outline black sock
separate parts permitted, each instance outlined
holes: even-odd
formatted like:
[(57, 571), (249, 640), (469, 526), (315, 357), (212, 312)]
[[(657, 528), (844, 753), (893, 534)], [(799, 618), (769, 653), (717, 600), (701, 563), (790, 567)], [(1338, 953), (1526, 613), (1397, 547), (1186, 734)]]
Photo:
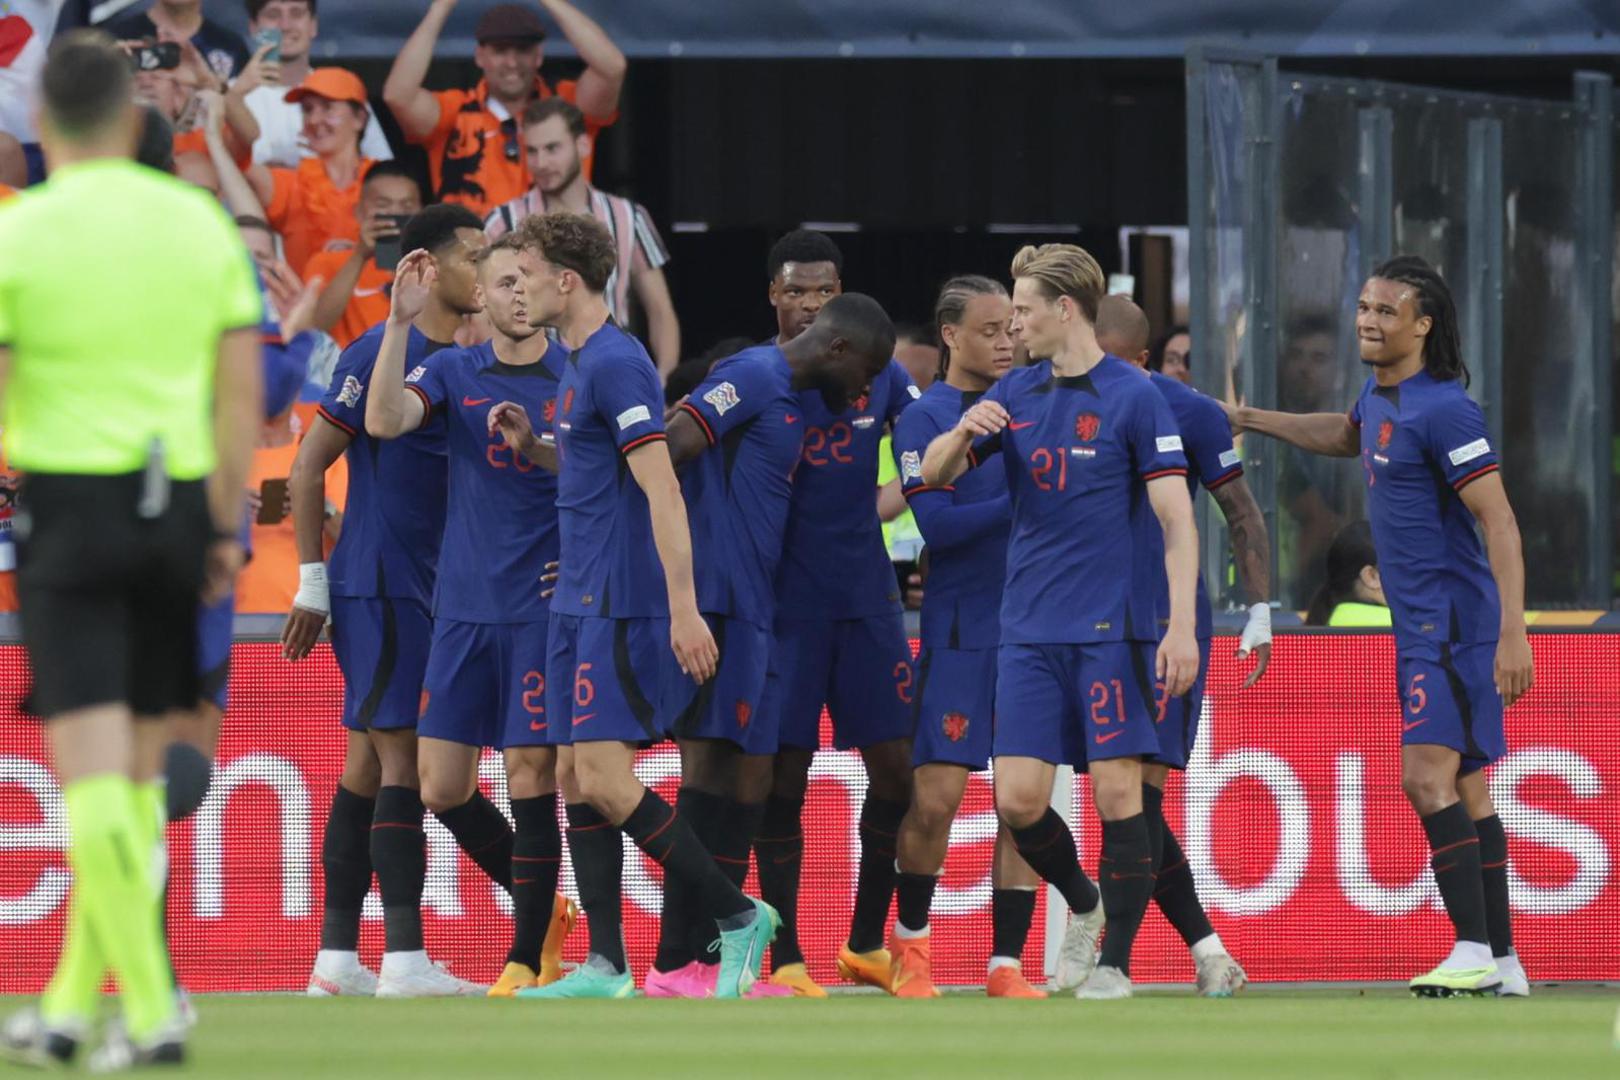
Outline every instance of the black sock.
[(322, 859), (324, 881), (323, 914), (320, 948), (325, 950), (353, 951), (357, 949), (363, 903), (373, 878), (370, 841), (376, 801), (353, 793), (340, 784), (336, 790), (323, 836)]
[(1099, 903), (1099, 892), (1080, 866), (1072, 834), (1067, 825), (1055, 811), (1049, 807), (1040, 820), (1028, 827), (1010, 829), (1016, 849), (1035, 872), (1059, 890), (1072, 911), (1082, 913), (1092, 911)]
[(1175, 835), (1165, 823), (1160, 830), (1162, 848), (1153, 899), (1167, 919), (1189, 947), (1215, 932), (1199, 899), (1189, 863)]
[(804, 846), (801, 820), (804, 797), (790, 798), (772, 795), (767, 800), (762, 821), (754, 844), (762, 898), (776, 909), (781, 919), (777, 937), (772, 946), (771, 971), (775, 971), (787, 965), (804, 962), (797, 934), (797, 913), (799, 886)]
[(896, 836), (908, 807), (907, 803), (876, 798), (869, 792), (864, 800), (859, 825), (861, 847), (855, 899), (848, 945), (852, 952), (863, 953), (883, 948), (885, 929), (896, 882)]
[(505, 817), (483, 793), (477, 790), (466, 803), (435, 815), (452, 834), (461, 848), (494, 882), (511, 892), (511, 863), (513, 847), (513, 830)]
[(1511, 917), (1507, 876), (1507, 843), (1504, 828), (1499, 816), (1494, 814), (1474, 822), (1479, 844), (1487, 930), (1494, 958), (1510, 956), (1513, 949)]
[(1099, 965), (1113, 966), (1128, 976), (1131, 951), (1153, 890), (1154, 879), (1149, 832), (1144, 816), (1140, 814), (1126, 819), (1102, 822), (1103, 841), (1099, 867), (1099, 882), (1107, 923), (1107, 927), (1099, 957)]
[(561, 864), (561, 836), (557, 818), (557, 794), (510, 800), (515, 823), (511, 872), (514, 915), (513, 941), (506, 960), (529, 966), (538, 972), (539, 957), (551, 918)]
[(371, 859), (375, 868), (384, 909), (386, 952), (417, 951), (423, 949), (421, 906), (426, 870), (426, 850), (423, 829), (424, 808), (418, 791), (400, 786), (386, 786), (379, 789), (370, 836)]
[(1143, 803), (1143, 815), (1148, 831), (1150, 858), (1150, 868), (1155, 876), (1163, 861), (1165, 822), (1163, 816), (1164, 791), (1150, 784), (1144, 783), (1142, 787)]
[(622, 887), (623, 853), (621, 831), (587, 803), (566, 805), (571, 862), (588, 927), (590, 955), (602, 958), (622, 973), (627, 967), (622, 932)]
[[(722, 874), (740, 890), (747, 879), (750, 852), (764, 812), (764, 803), (740, 803), (730, 799), (722, 799), (717, 812), (717, 820), (711, 823), (712, 839), (704, 838)], [(708, 954), (708, 948), (715, 938), (715, 923), (700, 910), (689, 922), (689, 945), (693, 956), (706, 962), (718, 963), (718, 954)]]
[(920, 932), (928, 927), (928, 917), (938, 880), (936, 875), (898, 871), (896, 877), (897, 925), (909, 931)]
[(1460, 802), (1421, 819), (1432, 851), (1431, 865), (1442, 899), (1459, 941), (1485, 943), (1489, 941), (1486, 918), (1480, 840), (1474, 823)]
[(1032, 921), (1037, 895), (1035, 888), (996, 888), (992, 894), (992, 915), (993, 931), (992, 956), (1021, 960)]
[[(690, 964), (700, 954), (694, 945), (695, 938), (705, 937), (704, 946), (714, 937), (712, 923), (702, 915), (695, 890), (691, 883), (671, 874), (666, 874), (663, 883), (663, 907), (660, 924), (660, 934), (654, 965), (657, 971), (670, 972)], [(713, 852), (724, 800), (713, 793), (682, 786), (677, 793), (678, 810), (706, 851)]]
[(666, 875), (679, 876), (698, 890), (697, 898), (705, 917), (717, 920), (743, 915), (753, 910), (753, 904), (720, 870), (713, 857), (702, 845), (686, 823), (660, 796), (648, 788), (639, 804), (622, 825), (623, 832), (645, 853), (662, 867)]

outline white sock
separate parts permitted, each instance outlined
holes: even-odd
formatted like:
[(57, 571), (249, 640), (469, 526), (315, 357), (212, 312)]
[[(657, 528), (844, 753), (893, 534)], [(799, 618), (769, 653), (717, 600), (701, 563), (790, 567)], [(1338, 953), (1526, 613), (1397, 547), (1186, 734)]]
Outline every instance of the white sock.
[(897, 919), (895, 923), (894, 933), (896, 938), (902, 940), (911, 940), (928, 936), (930, 931), (927, 923), (920, 929), (910, 929)]
[(357, 951), (321, 949), (318, 953), (316, 960), (316, 967), (357, 967), (360, 963)]
[(383, 966), (386, 970), (394, 968), (409, 970), (420, 969), (431, 965), (428, 956), (424, 948), (423, 950), (384, 952)]
[(992, 973), (999, 968), (1006, 967), (1021, 968), (1021, 961), (1017, 958), (1002, 956), (992, 956), (989, 961), (987, 972)]
[(1453, 949), (1441, 966), (1448, 969), (1471, 969), (1492, 966), (1493, 962), (1489, 946), (1485, 943), (1458, 940)]
[(1205, 960), (1220, 956), (1229, 955), (1217, 933), (1211, 933), (1190, 946), (1190, 950), (1195, 962), (1201, 962)]

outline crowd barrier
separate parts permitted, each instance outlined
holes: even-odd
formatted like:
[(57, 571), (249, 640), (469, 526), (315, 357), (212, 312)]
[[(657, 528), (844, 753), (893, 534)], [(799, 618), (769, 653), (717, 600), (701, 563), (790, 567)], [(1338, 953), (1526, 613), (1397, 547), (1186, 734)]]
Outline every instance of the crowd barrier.
[[(1233, 638), (1216, 638), (1200, 735), (1189, 775), (1173, 778), (1165, 812), (1183, 842), (1215, 926), (1256, 981), (1402, 979), (1437, 962), (1451, 935), (1429, 872), (1424, 837), (1399, 788), (1399, 722), (1392, 640), (1383, 635), (1297, 633), (1279, 636), (1270, 672), (1258, 687), (1244, 691)], [(170, 926), (182, 982), (196, 991), (302, 990), (317, 946), (321, 912), (319, 843), (342, 759), (339, 675), (326, 646), (298, 665), (284, 663), (273, 643), (240, 641), (235, 647), (230, 703), (211, 795), (193, 820), (171, 827)], [(1532, 978), (1620, 979), (1620, 888), (1614, 868), (1620, 813), (1620, 634), (1536, 633), (1537, 687), (1508, 714), (1509, 756), (1492, 770), (1491, 787), (1509, 836), (1510, 880), (1519, 948)], [(65, 816), (38, 725), (16, 711), (27, 669), (20, 646), (0, 644), (0, 956), (0, 993), (36, 992), (53, 966), (66, 911)], [(835, 983), (832, 959), (847, 930), (858, 847), (857, 818), (866, 783), (857, 757), (828, 751), (816, 758), (807, 810), (801, 936), (815, 976)], [(988, 774), (971, 781), (933, 913), (935, 977), (948, 984), (982, 983), (990, 938), (990, 864), (995, 825)], [(509, 904), (430, 817), (426, 926), (428, 949), (463, 977), (493, 981), (501, 966), (510, 933)], [(657, 931), (658, 869), (628, 850), (625, 933), (638, 975), (652, 957)], [(1187, 951), (1156, 910), (1149, 913), (1132, 966), (1137, 981), (1182, 981), (1192, 977)], [(672, 746), (644, 752), (637, 767), (646, 781), (673, 798), (679, 764)], [(1073, 793), (1082, 859), (1094, 871), (1101, 836), (1082, 781)], [(374, 962), (383, 940), (376, 893), (367, 900), (361, 953)], [(1043, 966), (1046, 900), (1042, 897), (1025, 959), (1031, 976)], [(481, 769), (487, 791), (505, 806), (499, 759), (487, 754)], [(569, 943), (571, 959), (583, 951), (582, 931)], [(563, 889), (575, 890), (565, 859)]]

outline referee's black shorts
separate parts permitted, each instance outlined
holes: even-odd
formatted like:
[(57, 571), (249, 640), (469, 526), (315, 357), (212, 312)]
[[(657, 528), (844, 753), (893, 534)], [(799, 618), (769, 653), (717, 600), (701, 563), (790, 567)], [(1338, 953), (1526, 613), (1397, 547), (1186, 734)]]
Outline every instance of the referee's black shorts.
[(199, 696), (197, 617), (207, 547), (212, 534), (204, 482), (172, 482), (167, 510), (146, 520), (136, 512), (143, 484), (140, 473), (111, 476), (36, 474), (24, 476), (14, 528), (18, 561), (18, 596), (23, 638), (33, 672), (30, 711), (47, 719), (69, 711), (111, 703), (127, 703), (136, 715), (155, 718), (170, 710), (194, 708)]

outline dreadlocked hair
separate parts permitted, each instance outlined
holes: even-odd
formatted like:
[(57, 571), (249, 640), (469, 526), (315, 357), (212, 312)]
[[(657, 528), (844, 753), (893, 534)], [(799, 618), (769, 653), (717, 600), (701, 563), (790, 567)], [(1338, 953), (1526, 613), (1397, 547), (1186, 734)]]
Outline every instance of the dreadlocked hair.
[(1007, 296), (1006, 289), (1002, 284), (988, 277), (970, 274), (952, 277), (943, 284), (936, 300), (934, 311), (934, 332), (937, 339), (940, 356), (938, 378), (942, 381), (946, 378), (950, 359), (950, 349), (943, 336), (943, 328), (947, 325), (960, 325), (967, 306), (976, 296), (985, 295)]
[(1417, 291), (1416, 301), (1419, 314), (1432, 319), (1432, 328), (1425, 339), (1423, 357), (1425, 371), (1436, 380), (1461, 379), (1465, 387), (1469, 385), (1470, 375), (1462, 354), (1458, 321), (1454, 300), (1448, 286), (1428, 261), (1417, 255), (1400, 255), (1387, 260), (1373, 270), (1371, 277), (1408, 285)]

